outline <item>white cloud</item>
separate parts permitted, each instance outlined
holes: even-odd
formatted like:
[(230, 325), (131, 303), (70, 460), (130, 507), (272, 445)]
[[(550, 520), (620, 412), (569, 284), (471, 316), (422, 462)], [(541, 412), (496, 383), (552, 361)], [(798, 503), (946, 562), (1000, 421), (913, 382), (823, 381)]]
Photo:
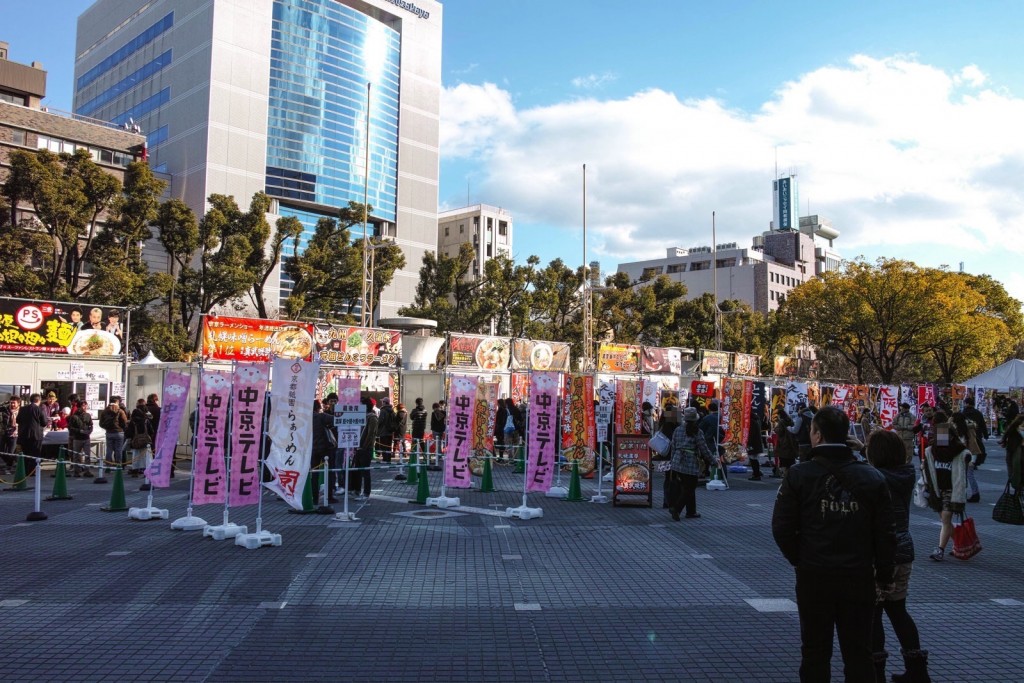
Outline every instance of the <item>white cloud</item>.
[[(949, 263), (964, 259), (999, 278), (998, 259), (1010, 251), (1018, 261), (1024, 246), (1016, 237), (1024, 232), (1024, 136), (1017, 134), (1024, 115), (1024, 99), (990, 88), (980, 68), (970, 64), (954, 73), (902, 56), (879, 59), (858, 55), (841, 65), (820, 67), (782, 85), (757, 111), (735, 111), (716, 98), (684, 100), (656, 88), (613, 100), (590, 98), (518, 110), (510, 93), (492, 84), (464, 84), (445, 90), (442, 102), (442, 155), (475, 160), (475, 192), (484, 200), (510, 209), (518, 226), (531, 225), (579, 234), (582, 163), (587, 163), (588, 240), (595, 257), (617, 262), (662, 256), (665, 247), (709, 244), (711, 211), (718, 211), (718, 240), (749, 244), (751, 236), (767, 228), (771, 215), (771, 188), (776, 152), (781, 172), (797, 171), (802, 214), (810, 200), (812, 212), (828, 217), (842, 234), (835, 245), (846, 255), (889, 255), (914, 259), (915, 244), (950, 250)], [(517, 241), (516, 251), (526, 255), (543, 249)], [(1017, 277), (1015, 295), (1024, 298), (1024, 281)]]
[(573, 78), (571, 82), (574, 88), (588, 90), (597, 89), (607, 83), (615, 81), (617, 76), (609, 71), (601, 74), (589, 74), (584, 76)]

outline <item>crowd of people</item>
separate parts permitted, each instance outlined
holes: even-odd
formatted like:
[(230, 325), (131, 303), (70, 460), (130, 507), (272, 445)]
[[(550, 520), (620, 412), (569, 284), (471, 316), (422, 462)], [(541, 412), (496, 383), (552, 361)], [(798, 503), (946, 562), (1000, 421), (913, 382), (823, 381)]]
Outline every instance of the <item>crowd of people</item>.
[[(14, 474), (18, 453), (34, 459), (43, 457), (44, 442), (66, 447), (68, 474), (74, 477), (92, 477), (94, 464), (100, 456), (93, 450), (95, 425), (103, 431), (105, 450), (103, 456), (112, 467), (127, 467), (132, 476), (139, 476), (148, 463), (160, 419), (159, 397), (156, 393), (139, 399), (129, 415), (121, 398), (114, 395), (94, 420), (89, 402), (72, 393), (63, 406), (54, 391), (45, 393), (33, 393), (25, 397), (12, 396), (0, 409), (0, 460), (0, 474)], [(66, 431), (66, 443), (46, 439), (47, 434)], [(34, 461), (26, 466), (26, 473), (34, 467)]]

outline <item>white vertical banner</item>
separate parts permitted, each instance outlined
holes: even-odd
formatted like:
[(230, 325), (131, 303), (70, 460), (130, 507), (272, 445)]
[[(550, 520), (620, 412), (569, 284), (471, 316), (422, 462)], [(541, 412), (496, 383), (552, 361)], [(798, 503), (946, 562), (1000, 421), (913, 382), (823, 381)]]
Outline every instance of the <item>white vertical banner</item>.
[(263, 485), (282, 497), (295, 509), (302, 510), (302, 493), (308, 475), (312, 450), (312, 429), (313, 403), (320, 364), (285, 358), (274, 358), (272, 366), (271, 404), (268, 427), (268, 432), (271, 442), (266, 464), (273, 478)]

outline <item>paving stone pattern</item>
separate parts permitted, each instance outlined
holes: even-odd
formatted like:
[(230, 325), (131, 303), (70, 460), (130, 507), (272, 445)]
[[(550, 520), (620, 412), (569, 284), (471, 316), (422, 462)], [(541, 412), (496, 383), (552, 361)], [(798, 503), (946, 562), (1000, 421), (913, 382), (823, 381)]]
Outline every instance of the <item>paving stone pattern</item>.
[[(522, 502), (522, 476), (500, 465), (494, 472), (497, 493), (448, 490), (464, 504), (451, 515), (416, 516), (415, 486), (391, 479), (397, 470), (374, 472), (374, 493), (368, 504), (352, 502), (357, 523), (341, 523), (325, 515), (296, 515), (272, 495), (264, 496), (264, 528), (283, 536), (284, 545), (250, 551), (191, 532), (171, 531), (168, 521), (130, 521), (125, 513), (101, 512), (112, 487), (70, 478), (71, 501), (42, 502), (48, 520), (25, 524), (34, 492), (0, 491), (0, 538), (7, 578), (0, 589), (0, 641), (4, 646), (4, 681), (662, 681), (795, 681), (799, 662), (798, 620), (793, 608), (793, 573), (774, 547), (769, 526), (777, 481), (751, 482), (734, 473), (729, 492), (698, 491), (699, 520), (672, 521), (661, 505), (661, 480), (655, 482), (654, 509), (568, 502), (531, 493), (528, 505), (543, 508), (544, 517), (526, 521), (493, 515)], [(969, 506), (985, 550), (969, 562), (928, 560), (939, 532), (935, 514), (915, 508), (911, 517), (917, 552), (909, 604), (931, 656), (933, 681), (1003, 682), (1024, 680), (1019, 658), (1019, 629), (1024, 620), (1024, 579), (1020, 570), (1024, 528), (993, 524), (990, 510), (1005, 481), (996, 456), (980, 474), (983, 502)], [(169, 509), (172, 520), (185, 514), (188, 481), (179, 477), (169, 489), (156, 491), (154, 505)], [(255, 529), (255, 507), (231, 510), (231, 521)], [(137, 480), (127, 479), (128, 505), (146, 505)], [(221, 506), (202, 506), (194, 513), (219, 525)], [(439, 472), (430, 472), (431, 495), (440, 495)], [(582, 481), (585, 498), (597, 491), (594, 479)], [(832, 676), (843, 680), (837, 647)], [(889, 650), (899, 649), (887, 626)], [(44, 495), (54, 480), (43, 476)]]

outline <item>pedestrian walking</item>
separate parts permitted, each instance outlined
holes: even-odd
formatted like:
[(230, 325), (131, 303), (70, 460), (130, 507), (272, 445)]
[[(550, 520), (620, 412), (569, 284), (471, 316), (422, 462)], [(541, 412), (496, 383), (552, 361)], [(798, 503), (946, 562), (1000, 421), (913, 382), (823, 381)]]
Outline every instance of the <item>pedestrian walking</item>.
[(709, 468), (718, 461), (699, 427), (700, 418), (695, 408), (686, 408), (683, 412), (683, 422), (673, 432), (669, 469), (666, 473), (669, 483), (667, 492), (671, 516), (674, 521), (680, 521), (682, 510), (686, 510), (686, 518), (693, 519), (701, 516), (697, 511), (695, 493), (702, 464)]
[(91, 437), (93, 429), (93, 423), (87, 401), (83, 400), (78, 403), (76, 412), (70, 417), (68, 426), (71, 443), (72, 460), (75, 464), (73, 471), (73, 477), (88, 477), (93, 476), (90, 466), (92, 461), (91, 442)]
[(943, 412), (934, 412), (929, 439), (930, 445), (925, 448), (924, 474), (929, 493), (928, 499), (929, 505), (939, 516), (941, 525), (938, 545), (929, 556), (933, 561), (942, 561), (949, 541), (952, 535), (952, 515), (963, 513), (965, 508), (967, 483), (966, 469), (970, 459), (970, 453), (954, 426)]

